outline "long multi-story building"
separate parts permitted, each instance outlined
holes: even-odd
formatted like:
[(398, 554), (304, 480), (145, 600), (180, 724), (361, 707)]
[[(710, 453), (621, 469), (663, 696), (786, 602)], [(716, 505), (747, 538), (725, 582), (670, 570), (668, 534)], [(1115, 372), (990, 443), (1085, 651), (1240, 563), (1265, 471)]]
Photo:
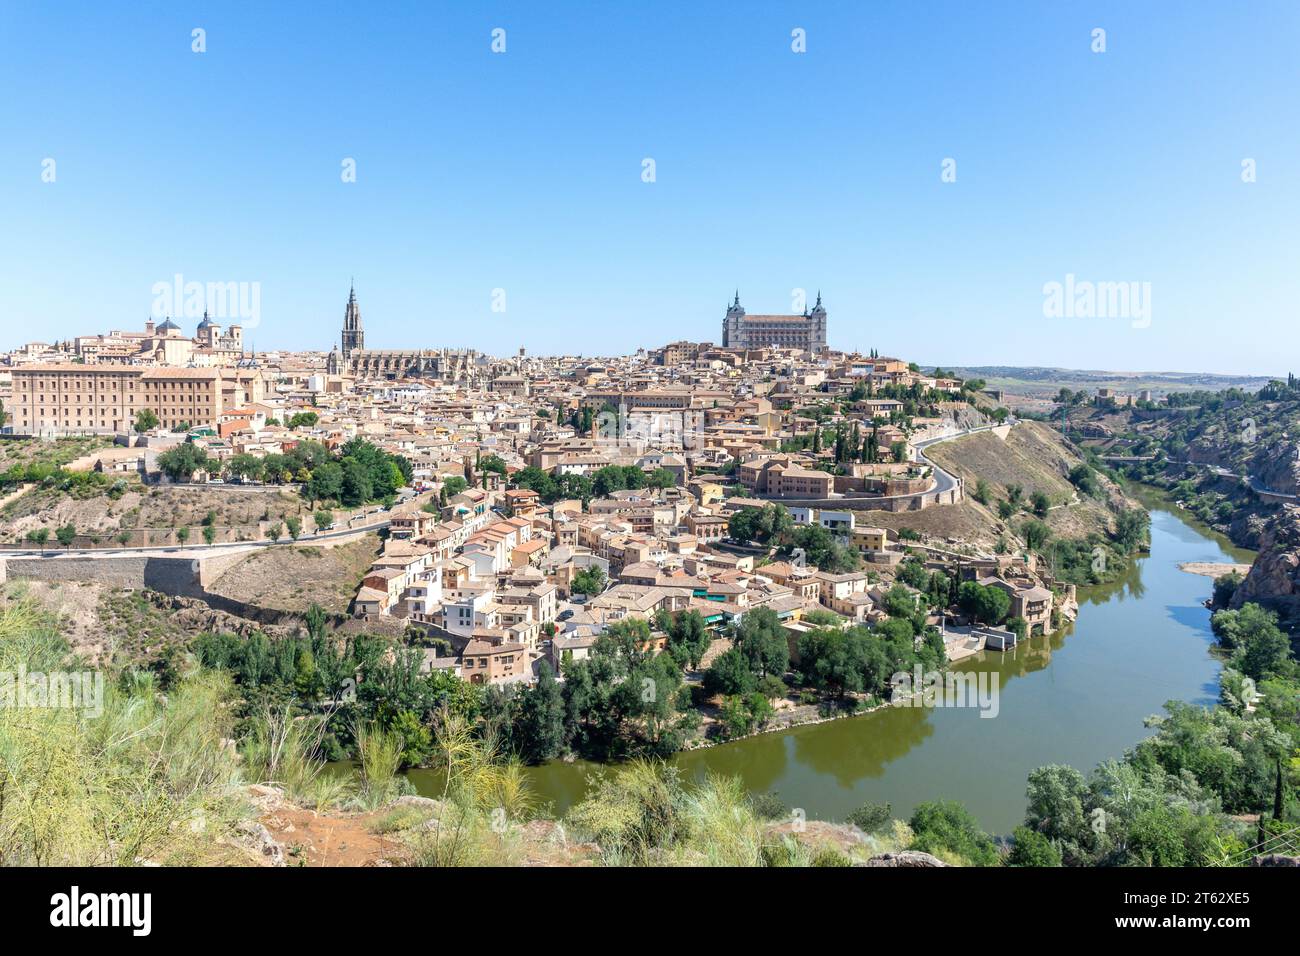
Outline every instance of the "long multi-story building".
[(827, 349), (827, 312), (822, 304), (820, 291), (812, 311), (805, 309), (804, 314), (788, 315), (748, 315), (740, 304), (738, 290), (734, 301), (728, 308), (723, 323), (722, 346), (731, 349), (758, 349), (771, 347), (802, 350), (815, 355)]
[(129, 433), (139, 410), (152, 410), (164, 428), (214, 424), (224, 408), (223, 393), (242, 401), (249, 399), (247, 382), (223, 380), (221, 369), (83, 365), (74, 363), (20, 365), (13, 369), (13, 405), (9, 424), (14, 433), (40, 435)]

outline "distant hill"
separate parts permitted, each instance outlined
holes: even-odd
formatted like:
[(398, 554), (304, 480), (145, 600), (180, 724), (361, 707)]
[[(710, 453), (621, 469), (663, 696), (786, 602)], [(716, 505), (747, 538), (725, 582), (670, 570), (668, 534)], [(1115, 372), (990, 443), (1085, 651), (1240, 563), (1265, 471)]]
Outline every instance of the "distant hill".
[(1285, 374), (1274, 376), (1247, 376), (1184, 372), (1133, 372), (1106, 370), (1084, 370), (1044, 367), (989, 366), (958, 367), (944, 365), (943, 369), (960, 377), (984, 379), (990, 386), (1001, 388), (1009, 393), (1043, 398), (1065, 387), (1072, 389), (1108, 387), (1128, 391), (1149, 389), (1158, 395), (1176, 391), (1199, 390), (1215, 391), (1234, 387), (1253, 391), (1261, 388), (1274, 378), (1285, 378)]

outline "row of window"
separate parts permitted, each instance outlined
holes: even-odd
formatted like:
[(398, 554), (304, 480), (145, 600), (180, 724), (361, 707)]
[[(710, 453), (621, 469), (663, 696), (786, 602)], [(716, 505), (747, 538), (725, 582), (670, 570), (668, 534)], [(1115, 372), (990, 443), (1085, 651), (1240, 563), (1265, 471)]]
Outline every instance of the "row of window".
[[(506, 666), (512, 665), (514, 660), (513, 655), (506, 655), (501, 658), (502, 664)], [(462, 665), (467, 669), (473, 669), (475, 665), (473, 658), (465, 658)], [(478, 658), (478, 666), (481, 668), (487, 668), (489, 663), (489, 658)]]

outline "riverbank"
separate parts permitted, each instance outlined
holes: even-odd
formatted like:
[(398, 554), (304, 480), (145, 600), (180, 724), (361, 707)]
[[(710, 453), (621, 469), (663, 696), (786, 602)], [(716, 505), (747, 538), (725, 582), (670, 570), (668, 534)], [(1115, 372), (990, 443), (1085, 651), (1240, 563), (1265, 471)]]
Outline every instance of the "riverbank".
[[(978, 708), (877, 707), (864, 714), (827, 717), (681, 753), (670, 759), (688, 776), (701, 780), (709, 774), (737, 775), (752, 794), (776, 793), (786, 805), (803, 809), (809, 819), (840, 820), (865, 803), (890, 803), (894, 816), (907, 816), (919, 802), (941, 798), (963, 801), (990, 832), (1008, 833), (1023, 820), (1026, 777), (1040, 765), (1066, 763), (1084, 770), (1118, 756), (1148, 733), (1143, 721), (1171, 698), (1209, 705), (1216, 697), (1220, 664), (1209, 652), (1215, 644), (1204, 603), (1212, 588), (1208, 578), (1180, 571), (1182, 563), (1234, 563), (1236, 557), (1167, 508), (1153, 512), (1151, 552), (1135, 559), (1123, 577), (1112, 584), (1080, 589), (1080, 620), (1050, 637), (1034, 637), (1007, 653), (986, 652), (950, 666), (955, 673), (983, 673), (997, 690), (997, 718), (981, 718)], [(528, 781), (542, 803), (562, 812), (585, 796), (591, 779), (605, 772), (600, 764), (577, 760), (527, 768)], [(432, 772), (412, 771), (409, 776), (420, 792), (435, 792)]]
[(1257, 551), (1237, 545), (1228, 535), (1200, 520), (1194, 513), (1180, 506), (1170, 492), (1161, 487), (1130, 479), (1125, 486), (1128, 493), (1143, 504), (1148, 510), (1159, 509), (1167, 511), (1175, 515), (1183, 522), (1217, 543), (1232, 559), (1232, 563), (1252, 564), (1257, 554)]
[(1187, 573), (1209, 577), (1213, 579), (1234, 572), (1243, 576), (1249, 572), (1251, 565), (1238, 563), (1188, 562), (1179, 565), (1179, 569)]

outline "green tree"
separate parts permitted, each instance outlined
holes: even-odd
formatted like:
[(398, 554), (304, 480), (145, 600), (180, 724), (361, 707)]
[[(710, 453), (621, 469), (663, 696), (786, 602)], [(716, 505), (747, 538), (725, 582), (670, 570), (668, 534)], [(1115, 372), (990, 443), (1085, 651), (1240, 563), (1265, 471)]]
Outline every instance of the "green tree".
[(761, 544), (767, 544), (781, 540), (792, 533), (795, 527), (793, 519), (789, 512), (784, 506), (777, 504), (769, 504), (759, 508), (746, 508), (738, 509), (729, 520), (729, 534), (733, 539), (741, 541), (756, 541)]
[(1021, 537), (1025, 540), (1026, 546), (1030, 551), (1040, 551), (1051, 535), (1051, 529), (1044, 522), (1037, 520), (1028, 520), (1021, 525), (1020, 530)]
[(1112, 537), (1125, 554), (1132, 554), (1142, 549), (1146, 544), (1149, 537), (1150, 514), (1142, 508), (1120, 510), (1116, 515), (1114, 531)]
[(646, 487), (654, 489), (664, 489), (676, 486), (676, 475), (669, 469), (660, 467), (649, 472), (646, 477)]
[(1068, 479), (1080, 493), (1092, 497), (1100, 497), (1104, 492), (1093, 468), (1085, 462), (1071, 469), (1068, 475)]
[(720, 695), (732, 696), (749, 694), (757, 688), (757, 681), (743, 652), (738, 647), (732, 647), (715, 658), (703, 677), (703, 687), (705, 692), (711, 696)]
[(287, 426), (291, 429), (297, 428), (303, 426), (311, 427), (317, 424), (319, 420), (317, 413), (310, 411), (302, 411), (294, 414), (288, 419)]
[(375, 495), (375, 488), (372, 478), (372, 473), (363, 462), (355, 458), (344, 458), (342, 465), (342, 488), (340, 498), (343, 505), (347, 507), (357, 507), (371, 500)]
[(263, 458), (247, 453), (240, 453), (232, 456), (225, 464), (224, 471), (230, 476), (241, 479), (254, 480), (261, 478), (264, 473), (265, 465)]
[(966, 581), (961, 584), (958, 590), (958, 603), (962, 610), (976, 621), (992, 625), (1000, 624), (1006, 618), (1011, 606), (1010, 594), (995, 585), (985, 586), (973, 581)]
[(782, 554), (787, 554), (798, 548), (803, 550), (808, 563), (828, 573), (844, 573), (855, 569), (860, 564), (857, 552), (836, 540), (829, 530), (820, 524), (810, 524), (798, 527), (789, 538), (789, 543), (781, 547)]
[(778, 615), (769, 608), (760, 606), (745, 613), (735, 630), (735, 646), (743, 656), (751, 672), (758, 677), (774, 676), (779, 677), (785, 673), (789, 666), (789, 647), (786, 633)]
[(1063, 864), (1061, 854), (1046, 836), (1025, 826), (1015, 828), (1013, 836), (1013, 846), (1006, 860), (1007, 866), (1022, 867), (1059, 867)]
[(1032, 510), (1035, 515), (1040, 518), (1046, 517), (1050, 508), (1050, 500), (1045, 493), (1040, 491), (1034, 493), (1032, 497)]
[(61, 546), (68, 549), (75, 539), (77, 534), (76, 527), (71, 523), (56, 527), (55, 534), (56, 538)]
[(913, 813), (910, 822), (914, 835), (911, 849), (946, 857), (956, 857), (967, 864), (977, 866), (994, 866), (998, 861), (998, 853), (992, 840), (979, 826), (972, 814), (957, 802), (940, 800), (919, 804)]
[(1286, 636), (1279, 628), (1277, 614), (1249, 601), (1238, 610), (1219, 610), (1211, 616), (1211, 626), (1221, 646), (1233, 652), (1232, 667), (1257, 681), (1284, 674), (1291, 669), (1289, 665), (1290, 644)]
[(1243, 579), (1242, 575), (1235, 570), (1214, 578), (1213, 603), (1216, 608), (1226, 608), (1231, 602), (1232, 598)]
[(695, 610), (674, 613), (660, 612), (656, 617), (656, 626), (668, 636), (667, 650), (681, 668), (698, 668), (701, 660), (711, 643), (711, 637), (707, 630), (703, 617)]
[(560, 498), (560, 487), (554, 477), (536, 466), (528, 466), (515, 473), (513, 477), (515, 487), (533, 490), (537, 493), (543, 503), (552, 504)]
[(560, 755), (566, 746), (565, 731), (565, 708), (562, 691), (548, 662), (543, 660), (539, 666), (537, 684), (525, 692), (521, 705), (517, 735), (521, 757), (531, 763), (540, 763)]
[(136, 432), (142, 434), (155, 428), (161, 423), (157, 415), (152, 409), (145, 408), (137, 411), (135, 418), (134, 428)]
[(343, 466), (331, 460), (320, 464), (311, 471), (311, 476), (304, 489), (310, 501), (323, 501), (338, 500), (342, 497), (344, 481)]
[(594, 564), (579, 571), (575, 575), (570, 589), (574, 593), (590, 596), (600, 595), (604, 590), (607, 582), (607, 575), (601, 567)]
[(185, 442), (158, 455), (157, 463), (160, 470), (174, 481), (189, 481), (197, 470), (209, 470), (210, 464), (205, 452), (192, 443)]
[(845, 630), (819, 629), (801, 635), (798, 642), (799, 670), (806, 684), (841, 698), (849, 693), (882, 694), (892, 671), (891, 661), (880, 640), (864, 628), (854, 627)]
[(1067, 863), (1081, 862), (1085, 854), (1082, 844), (1089, 830), (1085, 806), (1089, 798), (1084, 777), (1077, 769), (1065, 765), (1050, 765), (1037, 768), (1028, 775), (1026, 825), (1052, 843), (1064, 849)]

